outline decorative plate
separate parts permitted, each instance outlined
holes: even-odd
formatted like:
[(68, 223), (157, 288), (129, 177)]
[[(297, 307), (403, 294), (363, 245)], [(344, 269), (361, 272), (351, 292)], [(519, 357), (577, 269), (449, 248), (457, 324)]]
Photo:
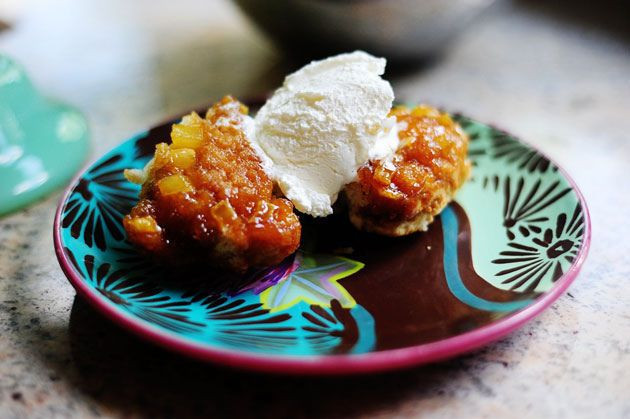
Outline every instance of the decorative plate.
[(202, 272), (164, 271), (144, 259), (126, 240), (121, 220), (135, 202), (140, 188), (124, 180), (123, 168), (142, 168), (152, 154), (155, 144), (168, 139), (172, 121), (130, 138), (100, 159), (71, 184), (57, 211), (54, 228), (55, 248), (61, 267), (80, 295), (112, 320), (150, 341), (193, 357), (233, 366), (280, 373), (341, 374), (386, 370), (436, 361), (468, 351), (500, 338), (540, 313), (568, 287), (579, 271), (590, 242), (590, 226), (587, 208), (579, 190), (566, 174), (542, 154), (504, 132), (460, 115), (456, 117), (470, 136), (470, 157), (473, 162), (473, 176), (426, 232), (393, 239), (357, 232), (349, 225), (344, 214), (323, 219), (303, 218), (303, 243), (299, 251), (280, 265), (238, 277), (207, 268)]

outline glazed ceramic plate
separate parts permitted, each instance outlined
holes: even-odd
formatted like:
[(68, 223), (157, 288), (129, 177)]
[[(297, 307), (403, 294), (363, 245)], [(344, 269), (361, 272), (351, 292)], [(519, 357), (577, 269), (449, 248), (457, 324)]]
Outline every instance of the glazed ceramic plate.
[(88, 149), (89, 132), (86, 120), (76, 109), (42, 96), (28, 78), (23, 68), (7, 57), (0, 53), (0, 216), (13, 212), (42, 198), (54, 190), (66, 184), (84, 162)]
[(462, 116), (456, 117), (470, 136), (470, 157), (473, 162), (473, 176), (426, 232), (402, 238), (388, 238), (356, 232), (342, 214), (323, 219), (303, 218), (303, 244), (298, 252), (275, 267), (237, 276), (207, 268), (197, 271), (169, 271), (151, 264), (127, 242), (121, 220), (137, 199), (139, 188), (123, 179), (123, 168), (142, 168), (151, 156), (156, 143), (169, 139), (170, 122), (133, 137), (98, 160), (70, 186), (58, 209), (54, 229), (56, 251), (63, 271), (81, 296), (112, 320), (144, 338), (192, 357), (243, 368), (283, 373), (340, 374), (386, 370), (431, 362), (466, 352), (500, 338), (540, 313), (571, 284), (586, 255), (590, 237), (588, 212), (580, 192), (564, 172), (537, 151), (504, 132)]

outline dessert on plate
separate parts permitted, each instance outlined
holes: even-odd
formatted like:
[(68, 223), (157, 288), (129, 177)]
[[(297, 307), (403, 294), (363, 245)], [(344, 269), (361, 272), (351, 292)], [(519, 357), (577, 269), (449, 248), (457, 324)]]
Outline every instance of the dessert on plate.
[(467, 136), (459, 125), (453, 121), (449, 115), (428, 106), (419, 106), (412, 108), (401, 106), (393, 109), (391, 113), (403, 127), (398, 134), (400, 141), (394, 156), (380, 160), (371, 160), (359, 168), (357, 179), (346, 186), (344, 190), (348, 200), (350, 221), (356, 228), (390, 236), (400, 236), (419, 231), (426, 231), (433, 219), (453, 198), (455, 193), (470, 175), (470, 164), (467, 159)]
[(284, 83), (252, 118), (243, 104), (228, 96), (210, 108), (204, 118), (192, 113), (173, 126), (170, 144), (157, 144), (155, 155), (145, 168), (126, 170), (125, 175), (131, 181), (142, 185), (140, 200), (123, 221), (130, 242), (163, 260), (179, 263), (191, 260), (203, 260), (236, 271), (276, 264), (297, 250), (300, 240), (301, 226), (294, 209), (312, 217), (325, 217), (333, 213), (333, 205), (340, 195), (346, 196), (350, 222), (358, 229), (391, 236), (400, 236), (426, 230), (433, 219), (450, 201), (469, 175), (470, 165), (466, 157), (468, 140), (464, 132), (448, 115), (428, 106), (392, 107), (394, 95), (390, 84), (380, 76), (385, 72), (386, 60), (358, 51), (313, 62), (287, 77)]
[(185, 116), (179, 124), (172, 125), (171, 144), (161, 143), (156, 146), (155, 156), (143, 170), (128, 170), (125, 174), (130, 181), (142, 184), (140, 200), (123, 221), (129, 241), (166, 262), (183, 263), (193, 260), (206, 260), (213, 264), (237, 271), (244, 271), (251, 266), (263, 266), (277, 264), (297, 249), (300, 241), (301, 226), (290, 201), (273, 194), (273, 183), (262, 167), (259, 159), (246, 139), (247, 108), (231, 97), (226, 97), (210, 108), (204, 118), (194, 113)]

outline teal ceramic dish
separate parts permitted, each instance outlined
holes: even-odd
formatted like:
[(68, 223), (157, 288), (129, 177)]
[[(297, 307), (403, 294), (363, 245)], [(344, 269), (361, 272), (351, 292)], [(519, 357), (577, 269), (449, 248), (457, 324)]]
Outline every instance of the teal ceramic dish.
[(23, 207), (65, 184), (79, 168), (86, 156), (88, 148), (88, 131), (85, 119), (78, 111), (61, 103), (42, 97), (31, 84), (22, 68), (5, 56), (0, 55), (0, 216)]
[(239, 367), (280, 373), (311, 374), (339, 374), (373, 372), (427, 363), (469, 351), (500, 338), (541, 312), (571, 284), (584, 260), (591, 239), (587, 207), (579, 191), (563, 171), (538, 152), (507, 133), (463, 116), (456, 117), (471, 137), (469, 156), (473, 162), (473, 176), (426, 232), (401, 238), (388, 238), (358, 232), (350, 226), (344, 214), (318, 220), (303, 217), (303, 241), (299, 251), (275, 267), (237, 276), (207, 268), (202, 271), (169, 271), (151, 264), (127, 242), (121, 220), (135, 202), (140, 189), (123, 178), (123, 168), (142, 168), (152, 154), (155, 144), (169, 138), (170, 122), (131, 138), (97, 161), (73, 182), (59, 206), (54, 227), (55, 246), (60, 265), (80, 295), (112, 320), (148, 340), (196, 358)]

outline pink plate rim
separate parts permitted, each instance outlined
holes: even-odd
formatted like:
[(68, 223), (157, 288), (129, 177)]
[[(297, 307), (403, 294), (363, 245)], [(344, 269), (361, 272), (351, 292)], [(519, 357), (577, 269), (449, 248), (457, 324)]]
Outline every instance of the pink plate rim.
[(567, 172), (541, 151), (519, 138), (519, 141), (537, 151), (555, 165), (571, 186), (577, 196), (584, 213), (585, 230), (582, 245), (575, 260), (567, 272), (558, 280), (553, 288), (538, 298), (530, 305), (493, 323), (456, 336), (437, 341), (404, 348), (360, 354), (313, 356), (278, 356), (258, 355), (242, 351), (213, 348), (179, 338), (175, 335), (157, 328), (119, 310), (87, 286), (84, 280), (75, 271), (63, 250), (60, 224), (63, 207), (76, 183), (93, 164), (88, 165), (76, 175), (65, 190), (56, 210), (53, 228), (54, 248), (59, 263), (64, 273), (79, 295), (106, 317), (146, 341), (153, 342), (166, 349), (181, 353), (192, 358), (236, 368), (271, 373), (297, 375), (343, 375), (369, 373), (400, 369), (439, 361), (472, 351), (501, 338), (517, 329), (542, 312), (563, 293), (576, 278), (588, 253), (591, 240), (591, 223), (590, 214), (583, 195), (574, 181)]

